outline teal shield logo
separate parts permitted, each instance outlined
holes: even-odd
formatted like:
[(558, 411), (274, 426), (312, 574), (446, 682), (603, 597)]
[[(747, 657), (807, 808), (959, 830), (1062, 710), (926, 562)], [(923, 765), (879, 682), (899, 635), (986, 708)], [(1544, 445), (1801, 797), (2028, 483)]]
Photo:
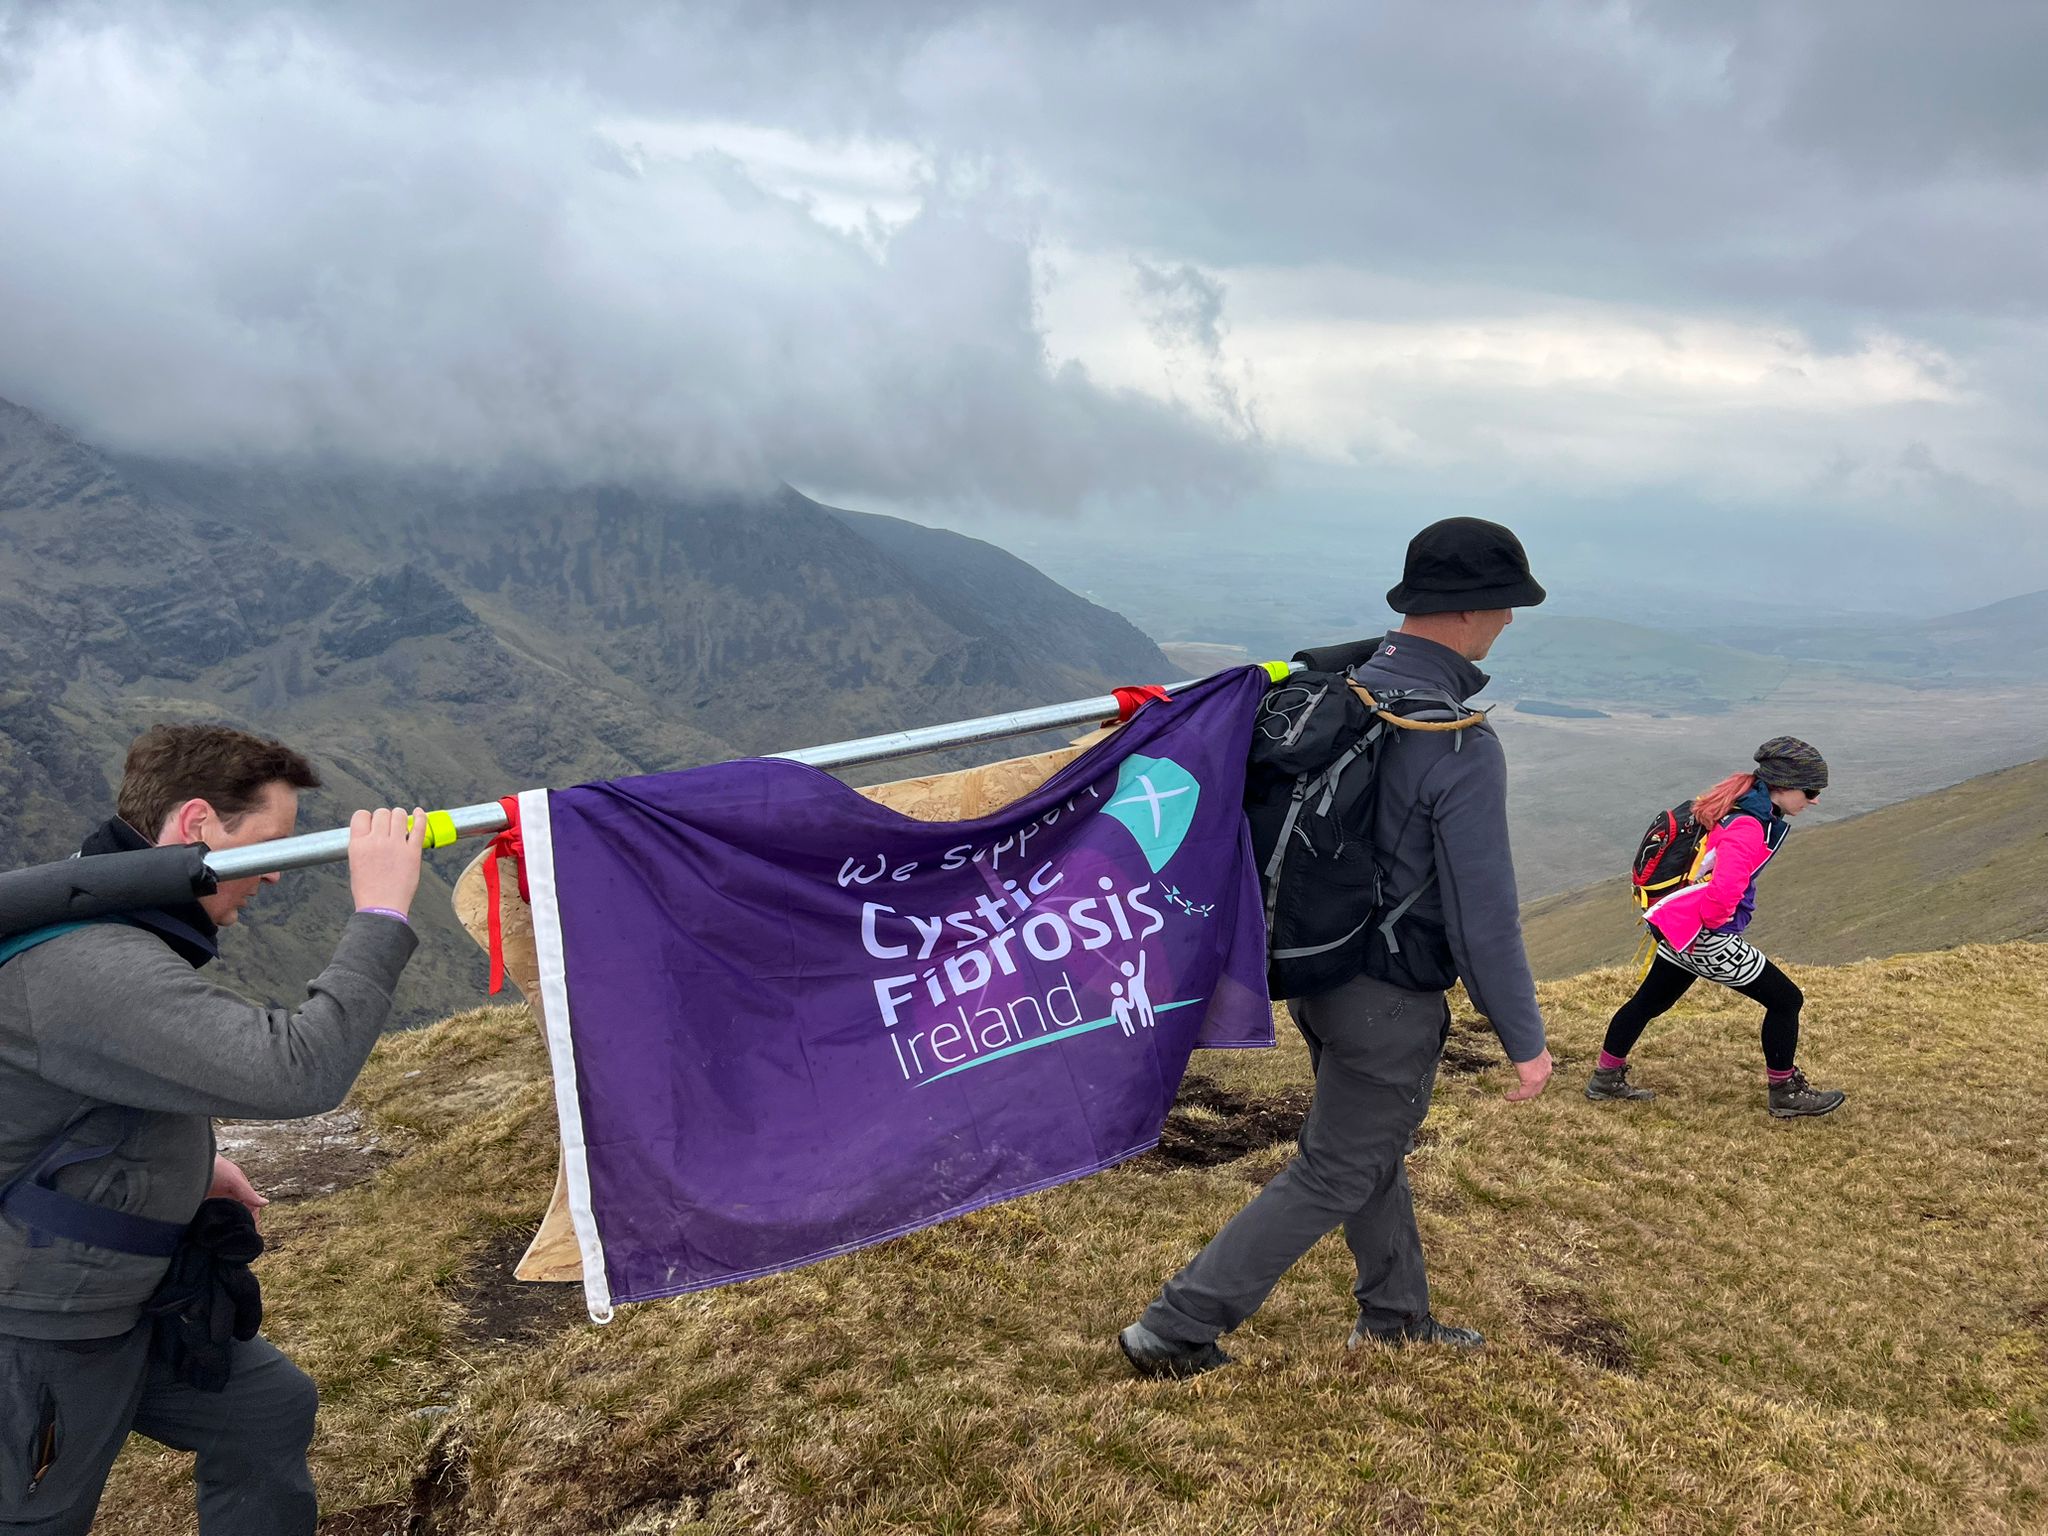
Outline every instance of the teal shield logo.
[(1136, 840), (1152, 872), (1156, 874), (1174, 857), (1192, 824), (1200, 792), (1198, 780), (1172, 760), (1133, 754), (1124, 761), (1105, 813), (1126, 826)]

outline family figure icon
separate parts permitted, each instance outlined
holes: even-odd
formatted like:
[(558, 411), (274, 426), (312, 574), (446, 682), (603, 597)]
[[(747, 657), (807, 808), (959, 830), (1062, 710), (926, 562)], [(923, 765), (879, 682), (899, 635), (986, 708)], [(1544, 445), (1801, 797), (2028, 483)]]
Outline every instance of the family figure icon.
[(1146, 956), (1141, 949), (1135, 966), (1129, 961), (1122, 962), (1119, 968), (1126, 981), (1111, 984), (1111, 1015), (1127, 1037), (1134, 1035), (1136, 1025), (1149, 1029), (1155, 1027), (1156, 1017), (1146, 984)]

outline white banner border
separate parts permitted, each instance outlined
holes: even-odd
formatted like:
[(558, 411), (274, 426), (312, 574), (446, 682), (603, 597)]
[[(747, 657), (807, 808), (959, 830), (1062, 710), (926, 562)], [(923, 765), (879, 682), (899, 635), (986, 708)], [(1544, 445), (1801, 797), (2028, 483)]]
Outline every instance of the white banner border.
[(614, 1315), (605, 1267), (602, 1243), (593, 1209), (579, 1097), (547, 789), (527, 790), (518, 795), (520, 822), (538, 963), (543, 1031), (549, 1051), (569, 1208), (580, 1252), (586, 1306), (593, 1323), (607, 1324)]

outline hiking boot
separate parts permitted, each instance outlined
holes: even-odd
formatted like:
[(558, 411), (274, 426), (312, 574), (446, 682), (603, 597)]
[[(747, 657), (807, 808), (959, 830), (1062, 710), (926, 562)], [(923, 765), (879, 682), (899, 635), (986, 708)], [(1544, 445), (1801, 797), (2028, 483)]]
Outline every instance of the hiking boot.
[(1432, 1343), (1466, 1351), (1475, 1351), (1484, 1347), (1484, 1337), (1478, 1330), (1445, 1325), (1428, 1313), (1420, 1322), (1387, 1329), (1368, 1329), (1362, 1324), (1355, 1326), (1347, 1342), (1347, 1349), (1354, 1349), (1369, 1341), (1400, 1349), (1410, 1342)]
[(1140, 1323), (1134, 1323), (1120, 1332), (1118, 1339), (1120, 1348), (1134, 1370), (1142, 1376), (1181, 1378), (1192, 1377), (1231, 1363), (1231, 1357), (1213, 1341), (1197, 1345), (1185, 1345), (1164, 1339)]
[(1842, 1090), (1816, 1089), (1809, 1084), (1802, 1073), (1795, 1070), (1790, 1078), (1782, 1082), (1771, 1084), (1768, 1091), (1768, 1109), (1772, 1117), (1787, 1118), (1825, 1115), (1840, 1107), (1847, 1097)]
[(1613, 1069), (1594, 1068), (1583, 1093), (1590, 1100), (1650, 1100), (1655, 1098), (1655, 1091), (1630, 1085), (1627, 1081), (1628, 1067), (1624, 1065)]

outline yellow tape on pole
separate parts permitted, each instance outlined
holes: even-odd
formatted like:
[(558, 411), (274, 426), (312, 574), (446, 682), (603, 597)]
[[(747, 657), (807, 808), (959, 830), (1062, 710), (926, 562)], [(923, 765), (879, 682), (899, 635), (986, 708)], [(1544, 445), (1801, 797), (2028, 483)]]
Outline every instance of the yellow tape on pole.
[[(435, 849), (451, 845), (459, 840), (459, 833), (451, 813), (445, 809), (427, 812), (425, 848)], [(407, 830), (411, 831), (412, 817), (407, 818)]]
[(1260, 664), (1267, 672), (1271, 680), (1276, 683), (1281, 682), (1291, 675), (1292, 664), (1284, 661), (1267, 661)]

